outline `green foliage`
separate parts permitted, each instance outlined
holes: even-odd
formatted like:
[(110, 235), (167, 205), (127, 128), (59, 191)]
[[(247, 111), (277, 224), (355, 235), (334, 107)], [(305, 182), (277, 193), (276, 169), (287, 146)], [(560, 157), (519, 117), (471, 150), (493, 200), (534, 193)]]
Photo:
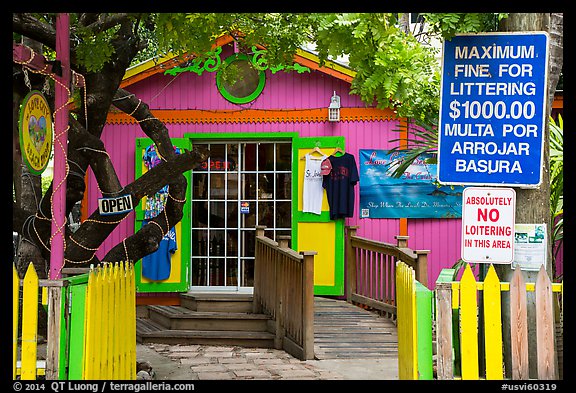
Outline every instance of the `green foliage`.
[(445, 39), (451, 39), (455, 34), (462, 33), (472, 33), (497, 31), (499, 22), (509, 15), (506, 13), (422, 13), (422, 14), (431, 32)]
[(559, 113), (557, 123), (551, 116), (549, 121), (550, 139), (550, 202), (552, 218), (554, 223), (552, 233), (552, 244), (559, 242), (553, 255), (554, 259), (563, 241), (563, 118)]
[[(249, 53), (256, 44), (265, 47), (268, 66), (272, 69), (290, 69), (294, 53), (304, 45), (314, 44), (322, 62), (344, 56), (356, 74), (351, 86), (351, 94), (356, 94), (368, 105), (393, 109), (399, 116), (425, 121), (427, 114), (438, 112), (440, 76), (439, 51), (432, 46), (423, 45), (411, 34), (404, 33), (398, 26), (398, 13), (150, 13), (138, 13), (121, 17), (117, 14), (99, 14), (95, 21), (83, 27), (78, 25), (79, 16), (72, 14), (71, 23), (72, 43), (78, 62), (91, 72), (98, 72), (113, 54), (112, 41), (116, 39), (121, 25), (127, 21), (133, 23), (134, 39), (143, 41), (143, 49), (133, 60), (132, 65), (160, 55), (194, 53), (201, 61), (206, 58), (217, 38), (228, 33), (234, 37), (241, 52)], [(498, 23), (507, 14), (481, 13), (453, 13), (449, 14), (423, 14), (431, 35), (448, 38), (459, 32), (495, 31)], [(48, 22), (54, 20), (54, 13), (37, 16)]]
[(97, 72), (102, 69), (103, 65), (109, 60), (114, 51), (110, 41), (113, 36), (114, 31), (106, 31), (93, 34), (92, 30), (84, 29), (80, 29), (77, 31), (80, 41), (76, 49), (76, 55), (79, 62), (84, 65), (89, 72)]
[(349, 66), (357, 72), (351, 86), (351, 94), (357, 94), (367, 104), (375, 103), (380, 108), (392, 108), (401, 117), (422, 117), (425, 113), (438, 110), (439, 83), (440, 79), (439, 64), (435, 58), (436, 50), (422, 45), (411, 35), (404, 34), (396, 25), (396, 14), (358, 13), (326, 16), (320, 25), (315, 39), (320, 58), (324, 60), (344, 55), (348, 56)]

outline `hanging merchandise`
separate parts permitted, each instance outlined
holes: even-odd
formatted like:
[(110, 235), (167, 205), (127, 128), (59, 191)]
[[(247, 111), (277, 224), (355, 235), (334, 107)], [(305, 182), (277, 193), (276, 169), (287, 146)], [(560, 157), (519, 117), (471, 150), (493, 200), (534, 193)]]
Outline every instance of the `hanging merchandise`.
[(328, 202), (330, 211), (330, 219), (333, 220), (340, 218), (353, 217), (355, 196), (354, 187), (359, 180), (359, 176), (355, 158), (352, 154), (346, 153), (338, 157), (331, 155), (322, 162), (322, 170), (323, 180), (322, 185), (326, 192)]
[[(145, 256), (142, 259), (142, 276), (155, 281), (165, 280), (169, 278), (171, 270), (171, 258), (177, 249), (176, 236), (176, 232), (173, 226), (164, 236), (161, 240), (158, 248), (155, 252)], [(142, 228), (143, 227), (148, 224), (149, 220), (143, 220)]]
[[(152, 196), (148, 196), (146, 200), (145, 214), (144, 219), (152, 219), (162, 212), (168, 197), (168, 185), (166, 185)], [(162, 160), (156, 149), (155, 143), (146, 148), (143, 156), (143, 160), (146, 167), (149, 170), (161, 163)], [(180, 154), (181, 152), (180, 148), (174, 147), (176, 154)]]
[(305, 165), (303, 187), (303, 212), (313, 213), (319, 215), (321, 214), (323, 191), (322, 182), (323, 178), (321, 172), (321, 163), (329, 157), (323, 154), (321, 157), (314, 157), (309, 153), (304, 156), (306, 161)]

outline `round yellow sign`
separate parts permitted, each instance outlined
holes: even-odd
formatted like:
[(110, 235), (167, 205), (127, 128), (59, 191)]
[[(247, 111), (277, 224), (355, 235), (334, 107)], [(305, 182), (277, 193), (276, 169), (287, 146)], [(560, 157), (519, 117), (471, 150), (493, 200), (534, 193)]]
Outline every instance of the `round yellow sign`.
[(51, 111), (47, 101), (41, 92), (37, 91), (31, 91), (23, 100), (20, 112), (20, 145), (23, 158), (31, 173), (36, 174), (41, 174), (45, 169), (50, 159), (52, 148), (53, 127)]

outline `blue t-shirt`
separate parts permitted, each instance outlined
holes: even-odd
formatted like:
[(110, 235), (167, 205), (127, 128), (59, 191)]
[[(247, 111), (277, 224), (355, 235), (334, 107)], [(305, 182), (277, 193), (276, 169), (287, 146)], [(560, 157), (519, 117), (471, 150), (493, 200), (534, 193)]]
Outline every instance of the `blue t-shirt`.
[(327, 200), (329, 205), (330, 217), (331, 220), (347, 217), (353, 217), (355, 196), (354, 187), (359, 180), (359, 176), (355, 158), (352, 154), (346, 153), (339, 157), (333, 156), (327, 157), (330, 161), (332, 168), (329, 174), (323, 176), (323, 182), (322, 184), (326, 191)]
[[(142, 276), (154, 281), (169, 279), (171, 268), (171, 257), (177, 249), (176, 236), (175, 228), (173, 227), (168, 232), (160, 241), (158, 249), (154, 252), (142, 258)], [(146, 225), (148, 221), (144, 219), (142, 226)]]

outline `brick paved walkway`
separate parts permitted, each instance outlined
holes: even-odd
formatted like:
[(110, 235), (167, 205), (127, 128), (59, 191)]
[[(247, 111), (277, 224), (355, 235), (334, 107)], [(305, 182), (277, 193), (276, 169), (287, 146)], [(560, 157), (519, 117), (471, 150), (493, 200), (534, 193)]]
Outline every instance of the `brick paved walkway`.
[[(334, 380), (345, 379), (340, 374), (315, 366), (313, 361), (301, 361), (281, 350), (271, 349), (197, 345), (139, 344), (140, 352), (149, 349), (170, 360), (175, 365), (166, 367), (165, 363), (155, 359), (149, 359), (155, 373), (155, 380), (170, 379), (205, 380), (240, 380), (247, 379), (255, 380), (259, 379), (266, 380)], [(146, 360), (146, 354), (142, 354), (138, 360)]]

